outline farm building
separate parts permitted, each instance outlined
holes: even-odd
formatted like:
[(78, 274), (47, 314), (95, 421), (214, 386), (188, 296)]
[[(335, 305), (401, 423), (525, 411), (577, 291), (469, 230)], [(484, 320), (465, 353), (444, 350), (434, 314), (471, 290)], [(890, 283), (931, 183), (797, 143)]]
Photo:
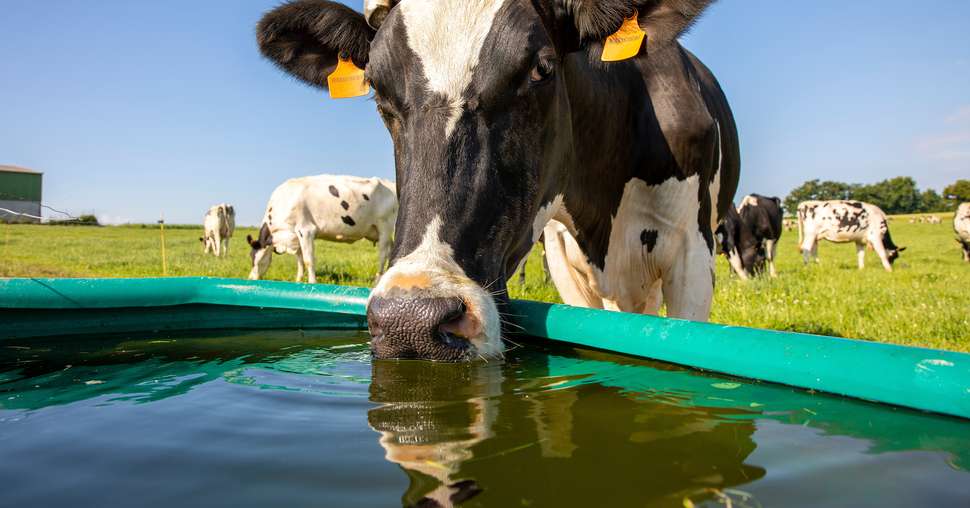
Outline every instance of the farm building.
[[(0, 165), (0, 222), (40, 222), (42, 194), (42, 173), (16, 166), (6, 165)], [(12, 215), (8, 210), (18, 213)], [(18, 215), (16, 214), (27, 214), (28, 216)]]

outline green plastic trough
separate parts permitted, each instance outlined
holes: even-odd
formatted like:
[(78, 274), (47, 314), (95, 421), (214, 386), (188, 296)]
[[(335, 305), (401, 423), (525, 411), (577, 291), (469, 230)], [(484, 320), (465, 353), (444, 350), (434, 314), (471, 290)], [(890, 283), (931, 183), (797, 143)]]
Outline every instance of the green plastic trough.
[[(937, 350), (695, 322), (526, 301), (512, 301), (509, 316), (527, 335), (743, 377), (970, 419), (970, 355)], [(314, 328), (365, 329), (365, 310), (369, 289), (338, 286), (206, 278), (166, 278), (162, 279), (0, 279), (0, 340), (106, 333), (177, 330)]]

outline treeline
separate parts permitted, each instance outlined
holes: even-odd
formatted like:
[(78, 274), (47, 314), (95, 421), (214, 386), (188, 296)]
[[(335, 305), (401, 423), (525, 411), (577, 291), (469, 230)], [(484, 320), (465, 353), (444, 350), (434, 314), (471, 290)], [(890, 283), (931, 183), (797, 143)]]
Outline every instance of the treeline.
[(897, 177), (871, 184), (854, 184), (831, 181), (810, 180), (790, 192), (783, 202), (787, 214), (794, 214), (800, 202), (808, 200), (838, 200), (843, 199), (863, 201), (874, 204), (889, 214), (898, 214), (953, 211), (961, 202), (970, 201), (970, 180), (960, 180), (946, 187), (941, 195), (932, 189), (920, 191), (912, 177)]

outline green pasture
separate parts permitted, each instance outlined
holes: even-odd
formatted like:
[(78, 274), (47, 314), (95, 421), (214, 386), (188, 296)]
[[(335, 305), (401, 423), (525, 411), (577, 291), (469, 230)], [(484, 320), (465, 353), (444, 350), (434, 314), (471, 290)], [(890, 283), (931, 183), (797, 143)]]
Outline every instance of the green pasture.
[[(970, 264), (962, 262), (949, 215), (940, 213), (944, 224), (910, 224), (906, 216), (892, 217), (891, 231), (896, 244), (908, 247), (890, 274), (883, 270), (874, 253), (868, 252), (866, 269), (856, 269), (855, 245), (822, 243), (819, 249), (821, 265), (803, 266), (796, 247), (796, 230), (784, 234), (778, 250), (780, 276), (774, 280), (766, 277), (745, 283), (731, 276), (726, 262), (720, 258), (712, 321), (728, 324), (865, 339), (970, 352)], [(107, 227), (18, 225), (0, 224), (0, 277), (143, 277), (163, 275), (160, 232), (157, 227), (127, 226)], [(223, 259), (202, 255), (201, 228), (166, 228), (165, 237), (168, 276), (209, 276), (246, 278), (249, 271), (249, 249), (244, 237), (255, 229), (239, 228), (232, 240), (230, 257)], [(368, 241), (349, 245), (317, 241), (317, 268), (318, 282), (367, 286), (373, 283), (376, 272), (376, 250)], [(512, 297), (558, 302), (556, 289), (544, 281), (538, 252), (532, 252), (524, 286), (515, 278), (509, 283)], [(296, 273), (294, 256), (275, 256), (267, 278), (290, 281)]]

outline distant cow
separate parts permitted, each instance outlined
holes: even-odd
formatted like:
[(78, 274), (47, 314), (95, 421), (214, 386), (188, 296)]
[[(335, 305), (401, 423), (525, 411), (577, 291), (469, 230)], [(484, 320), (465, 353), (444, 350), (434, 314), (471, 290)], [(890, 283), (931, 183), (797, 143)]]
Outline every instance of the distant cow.
[(818, 239), (824, 239), (836, 243), (855, 242), (857, 246), (858, 264), (860, 269), (864, 267), (865, 248), (867, 244), (876, 252), (886, 270), (891, 272), (893, 263), (906, 248), (899, 248), (893, 243), (884, 211), (874, 205), (857, 201), (808, 201), (798, 204), (799, 236), (799, 243), (806, 264), (812, 258), (818, 260), (817, 251)]
[(957, 236), (957, 241), (962, 245), (964, 261), (970, 262), (970, 202), (965, 202), (960, 204), (954, 216), (954, 222), (953, 226)]
[(926, 222), (930, 224), (942, 224), (942, 220), (939, 216), (933, 215), (926, 217)]
[(752, 233), (759, 249), (763, 250), (768, 266), (770, 275), (776, 278), (777, 272), (774, 263), (775, 256), (777, 251), (777, 244), (781, 236), (783, 215), (780, 198), (774, 197), (768, 197), (756, 194), (752, 194), (744, 197), (738, 210), (742, 222)]
[(269, 201), (257, 240), (247, 235), (247, 240), (251, 247), (252, 268), (249, 279), (256, 280), (262, 277), (270, 265), (272, 253), (289, 253), (297, 256), (297, 281), (302, 281), (305, 269), (308, 283), (315, 283), (314, 239), (319, 238), (332, 241), (351, 243), (366, 238), (378, 245), (379, 257), (378, 274), (382, 273), (389, 256), (398, 208), (395, 183), (377, 178), (363, 178), (351, 176), (319, 175), (288, 180), (274, 190)]
[(203, 245), (204, 253), (211, 253), (216, 256), (228, 256), (229, 248), (229, 242), (234, 232), (235, 226), (235, 216), (234, 207), (225, 203), (210, 207), (203, 219), (204, 235), (199, 239)]
[(786, 231), (790, 231), (794, 230), (797, 225), (797, 221), (798, 220), (794, 219), (785, 218), (783, 221), (783, 226)]
[(763, 269), (765, 255), (763, 247), (757, 242), (753, 233), (743, 222), (735, 206), (730, 206), (724, 218), (717, 227), (715, 235), (721, 252), (727, 259), (732, 269), (742, 280), (746, 280), (757, 272)]

